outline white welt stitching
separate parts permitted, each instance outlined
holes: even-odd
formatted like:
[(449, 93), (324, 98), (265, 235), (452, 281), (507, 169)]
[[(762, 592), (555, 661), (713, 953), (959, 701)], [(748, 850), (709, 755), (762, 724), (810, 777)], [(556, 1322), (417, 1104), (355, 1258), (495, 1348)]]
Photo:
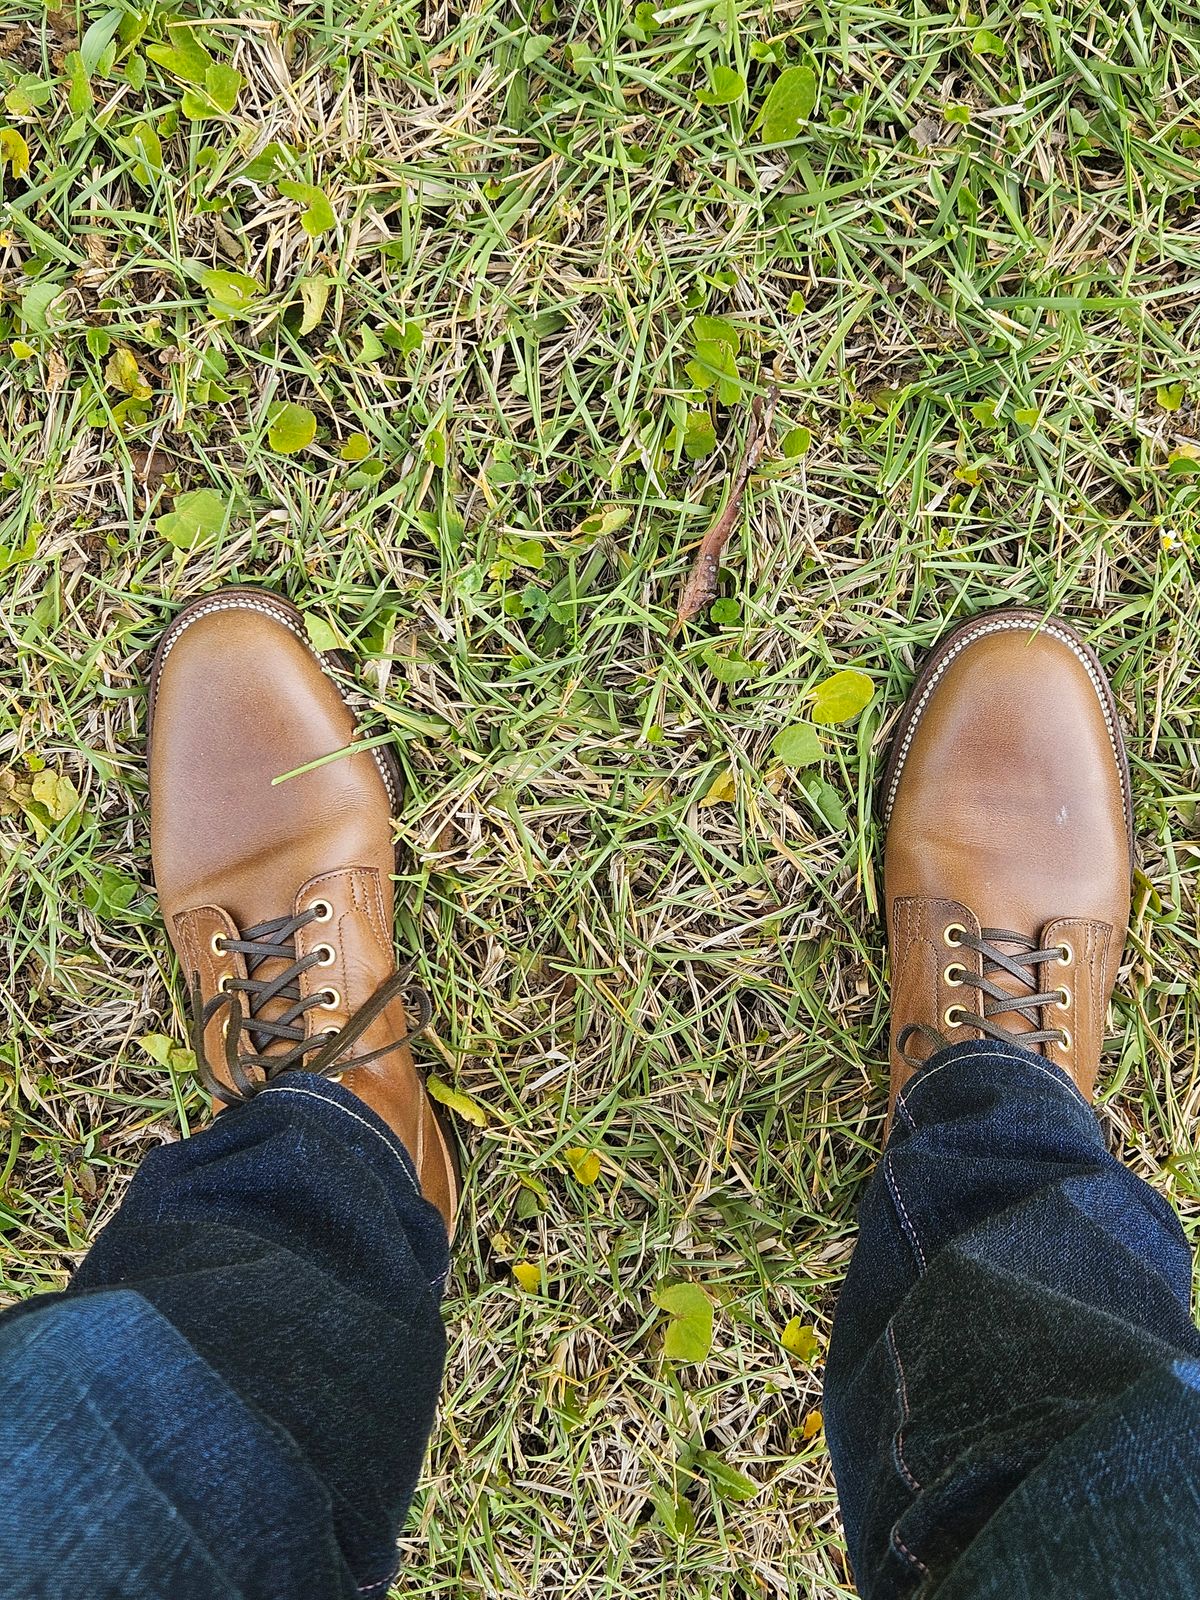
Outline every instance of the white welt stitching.
[(160, 665), (160, 673), (176, 643), (190, 625), (205, 615), (224, 610), (250, 610), (259, 612), (284, 625), (302, 642), (308, 645), (308, 641), (294, 622), (286, 613), (272, 605), (251, 599), (225, 597), (201, 604), (178, 620), (171, 630), (172, 634), (164, 649)]
[[(256, 611), (284, 625), (317, 658), (322, 670), (329, 674), (329, 669), (321, 652), (316, 651), (304, 633), (285, 612), (268, 603), (241, 597), (213, 598), (213, 600), (199, 605), (174, 624), (160, 660), (158, 682), (171, 652), (178, 640), (192, 623), (204, 616), (224, 610), (245, 610)], [(390, 774), (377, 749), (372, 749), (371, 754), (384, 784), (392, 814), (399, 812), (399, 799), (394, 789)]]
[[(1033, 624), (1023, 619), (997, 619), (976, 628), (968, 628), (941, 661), (929, 680), (912, 712), (885, 803), (884, 826), (888, 825), (906, 758), (924, 708), (940, 678), (957, 655), (971, 642), (990, 633), (1000, 631), (1024, 631), (1049, 634), (1067, 646), (1085, 668), (1100, 703), (1113, 752), (1121, 769), (1122, 765), (1120, 743), (1101, 682), (1093, 666), (1071, 635), (1049, 623)], [(1123, 817), (1128, 826), (1129, 816), (1123, 778), (1121, 784)]]

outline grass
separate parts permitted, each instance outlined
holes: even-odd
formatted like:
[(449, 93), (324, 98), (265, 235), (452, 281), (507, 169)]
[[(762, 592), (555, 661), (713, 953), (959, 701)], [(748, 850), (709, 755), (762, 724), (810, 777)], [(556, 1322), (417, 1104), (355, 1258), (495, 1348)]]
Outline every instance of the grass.
[[(820, 1432), (820, 1367), (780, 1348), (793, 1316), (824, 1342), (880, 1129), (888, 1009), (873, 793), (888, 732), (920, 652), (956, 618), (1007, 600), (1066, 611), (1112, 673), (1130, 737), (1142, 876), (1103, 1072), (1105, 1117), (1128, 1160), (1200, 1220), (1196, 863), (1200, 214), (1200, 9), (1188, 4), (1036, 0), (1018, 12), (879, 3), (467, 4), (372, 0), (193, 8), (172, 36), (167, 11), (9, 4), (0, 37), (4, 167), (0, 230), (0, 915), (9, 1017), (0, 1052), (0, 1296), (58, 1287), (115, 1205), (140, 1156), (203, 1111), (182, 1057), (152, 1060), (140, 1038), (184, 1039), (183, 993), (162, 936), (148, 867), (143, 746), (148, 652), (179, 604), (222, 581), (272, 583), (357, 656), (376, 731), (394, 736), (408, 773), (401, 942), (418, 951), (439, 1008), (428, 1056), (490, 1119), (472, 1138), (470, 1198), (447, 1313), (454, 1346), (426, 1484), (407, 1540), (407, 1587), (433, 1596), (748, 1599), (852, 1594)], [(776, 432), (724, 557), (717, 609), (672, 630), (690, 553), (719, 508), (749, 426), (749, 400), (777, 384)], [(833, 669), (866, 671), (878, 692), (862, 717), (827, 730), (821, 768), (785, 768), (772, 747)], [(687, 1278), (717, 1301), (713, 1354), (699, 1365), (664, 1361), (657, 1287)], [(796, 139), (767, 146), (754, 120), (784, 70), (808, 67), (818, 96)], [(715, 66), (745, 86), (726, 106), (698, 101)], [(597, 1151), (599, 1181), (579, 1183), (566, 1151)], [(538, 1291), (517, 1287), (516, 1262), (539, 1267)]]

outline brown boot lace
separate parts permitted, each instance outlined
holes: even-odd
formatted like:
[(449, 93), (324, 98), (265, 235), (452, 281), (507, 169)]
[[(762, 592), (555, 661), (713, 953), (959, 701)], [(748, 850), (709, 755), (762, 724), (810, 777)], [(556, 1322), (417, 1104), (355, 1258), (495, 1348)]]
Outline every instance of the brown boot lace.
[[(960, 1005), (948, 1006), (941, 1021), (948, 1028), (963, 1026), (977, 1029), (991, 1039), (1024, 1047), (1053, 1042), (1069, 1048), (1071, 1040), (1067, 1028), (1040, 1028), (1039, 1008), (1049, 1005), (1067, 1009), (1071, 999), (1066, 987), (1039, 991), (1038, 984), (1044, 980), (1039, 969), (1050, 963), (1069, 967), (1075, 957), (1069, 944), (1045, 948), (1026, 936), (1006, 929), (982, 928), (978, 939), (958, 923), (947, 927), (944, 940), (952, 948), (968, 948), (984, 957), (981, 976), (953, 962), (945, 970), (945, 982), (951, 987), (969, 985), (979, 990), (985, 1000), (979, 1013)], [(945, 1035), (929, 1024), (918, 1022), (907, 1025), (897, 1038), (897, 1049), (908, 1066), (919, 1067), (929, 1058), (911, 1055), (905, 1046), (914, 1035), (921, 1035), (939, 1049), (950, 1044)], [(1015, 1031), (997, 1024), (995, 1017), (1016, 1012), (1034, 1025), (1029, 1031)], [(1015, 995), (994, 981), (994, 975), (1002, 971), (1015, 978), (1031, 992)], [(1017, 947), (1013, 955), (996, 947), (1001, 944)]]
[[(260, 923), (232, 938), (218, 937), (214, 948), (244, 955), (248, 976), (224, 978), (219, 993), (204, 1002), (197, 972), (192, 975), (192, 1044), (199, 1076), (209, 1093), (227, 1105), (243, 1103), (287, 1071), (300, 1069), (336, 1080), (347, 1067), (364, 1065), (408, 1044), (428, 1027), (433, 1012), (430, 998), (422, 988), (408, 987), (412, 965), (393, 973), (358, 1009), (341, 1029), (330, 1028), (309, 1036), (304, 1027), (304, 1014), (317, 1007), (328, 1007), (332, 990), (302, 996), (298, 981), (301, 974), (323, 962), (319, 950), (297, 958), (294, 934), (312, 921), (321, 919), (314, 907), (300, 913)], [(396, 996), (403, 997), (407, 1015), (417, 1020), (401, 1038), (346, 1063), (343, 1056)], [(217, 1078), (206, 1056), (203, 1039), (211, 1020), (225, 1007), (229, 1014), (223, 1027), (225, 1067), (233, 1087)], [(256, 975), (266, 961), (283, 961), (285, 966), (269, 980)], [(277, 998), (288, 1003), (277, 1017), (263, 1017), (261, 1008)], [(267, 1049), (282, 1040), (291, 1048), (268, 1055)], [(244, 1053), (241, 1048), (243, 1032), (252, 1048)]]

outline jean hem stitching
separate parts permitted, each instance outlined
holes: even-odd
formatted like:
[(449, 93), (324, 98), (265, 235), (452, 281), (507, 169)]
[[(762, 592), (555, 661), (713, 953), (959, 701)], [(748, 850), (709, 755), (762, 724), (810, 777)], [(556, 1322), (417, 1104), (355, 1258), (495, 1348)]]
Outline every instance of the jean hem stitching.
[(904, 1559), (919, 1571), (925, 1581), (931, 1577), (929, 1567), (905, 1545), (894, 1526), (890, 1535), (890, 1541), (893, 1546)]
[(334, 1108), (367, 1129), (386, 1149), (399, 1166), (409, 1184), (417, 1195), (422, 1198), (421, 1191), (401, 1154), (394, 1149), (385, 1136), (366, 1119), (334, 1098), (297, 1085), (282, 1084), (270, 1087), (269, 1092), (275, 1095), (288, 1094), (312, 1099)]
[(889, 1325), (885, 1335), (885, 1342), (892, 1360), (896, 1376), (896, 1397), (900, 1414), (898, 1425), (893, 1436), (893, 1458), (899, 1474), (909, 1489), (915, 1493), (921, 1492), (921, 1485), (912, 1472), (905, 1459), (903, 1446), (904, 1430), (910, 1415), (905, 1374), (896, 1343), (893, 1326)]
[(900, 1194), (899, 1187), (894, 1178), (888, 1156), (885, 1154), (883, 1161), (883, 1174), (888, 1190), (900, 1216), (902, 1229), (915, 1253), (921, 1274), (927, 1271), (928, 1262), (916, 1232)]
[[(272, 1086), (266, 1091), (274, 1095), (286, 1094), (313, 1099), (324, 1105), (332, 1107), (368, 1130), (387, 1150), (399, 1166), (417, 1198), (425, 1200), (423, 1193), (402, 1155), (394, 1149), (386, 1137), (364, 1117), (334, 1098), (300, 1086), (285, 1083)], [(428, 1281), (429, 1289), (436, 1291), (443, 1290), (451, 1268), (447, 1265), (443, 1272)]]
[(366, 1585), (358, 1586), (356, 1592), (361, 1596), (367, 1597), (378, 1594), (389, 1589), (397, 1575), (393, 1573), (384, 1579), (376, 1581)]
[[(906, 1103), (909, 1093), (917, 1087), (947, 1069), (982, 1059), (997, 1059), (992, 1050), (982, 1049), (974, 1052), (966, 1052), (932, 1069), (920, 1072), (898, 1097), (897, 1108), (904, 1116), (910, 1128), (915, 1132), (915, 1125)], [(1075, 1083), (1067, 1076), (1061, 1076), (1036, 1060), (1032, 1059), (1021, 1064), (1044, 1075), (1075, 1099), (1086, 1109), (1090, 1109), (1088, 1103)]]

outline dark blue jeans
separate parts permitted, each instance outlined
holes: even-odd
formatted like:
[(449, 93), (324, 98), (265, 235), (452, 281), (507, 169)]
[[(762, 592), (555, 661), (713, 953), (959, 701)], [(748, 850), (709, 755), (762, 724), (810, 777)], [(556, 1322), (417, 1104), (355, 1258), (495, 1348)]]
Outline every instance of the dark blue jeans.
[(838, 1307), (826, 1376), (825, 1424), (859, 1591), (867, 1600), (936, 1595), (939, 1600), (1178, 1600), (1200, 1594), (1200, 1338), (1190, 1316), (1192, 1261), (1179, 1223), (1166, 1201), (1109, 1155), (1094, 1113), (1060, 1070), (1016, 1047), (967, 1043), (940, 1053), (906, 1086), (887, 1148), (862, 1205), (860, 1238)]
[[(448, 1265), (439, 1215), (419, 1197), (408, 1157), (367, 1108), (340, 1088), (297, 1074), (190, 1140), (153, 1154), (67, 1292), (34, 1299), (0, 1317), (0, 1600), (342, 1600), (385, 1592), (431, 1424), (444, 1354), (438, 1301)], [(1188, 1318), (1191, 1260), (1170, 1207), (1107, 1154), (1094, 1116), (1061, 1073), (1016, 1048), (968, 1045), (940, 1054), (907, 1088), (886, 1154), (864, 1203), (862, 1236), (839, 1308), (828, 1366), (826, 1421), (858, 1583), (867, 1598), (936, 1594), (940, 1600), (1172, 1600), (1200, 1592), (1200, 1339)]]
[(445, 1343), (439, 1305), (449, 1263), (442, 1217), (420, 1195), (409, 1157), (384, 1124), (349, 1091), (310, 1075), (295, 1074), (195, 1136), (151, 1154), (67, 1291), (27, 1301), (0, 1317), (0, 1597), (11, 1600), (332, 1600), (385, 1595), (397, 1563), (395, 1544), (422, 1463), (440, 1385)]

